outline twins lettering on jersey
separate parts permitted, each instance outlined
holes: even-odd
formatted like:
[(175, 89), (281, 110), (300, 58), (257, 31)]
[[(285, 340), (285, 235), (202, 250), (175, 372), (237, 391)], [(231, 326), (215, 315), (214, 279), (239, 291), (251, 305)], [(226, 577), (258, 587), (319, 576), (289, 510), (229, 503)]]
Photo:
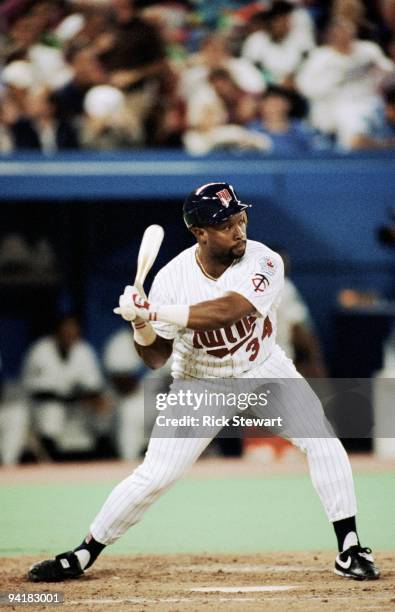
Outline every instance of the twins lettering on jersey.
[[(247, 316), (233, 325), (211, 331), (195, 331), (193, 335), (193, 347), (199, 349), (203, 349), (209, 354), (221, 359), (227, 355), (232, 355), (246, 344), (246, 351), (252, 350), (249, 360), (252, 361), (257, 357), (260, 347), (258, 338), (253, 336), (256, 329), (257, 316)], [(262, 340), (266, 337), (270, 337), (272, 333), (272, 325), (269, 317), (266, 317), (263, 325)]]

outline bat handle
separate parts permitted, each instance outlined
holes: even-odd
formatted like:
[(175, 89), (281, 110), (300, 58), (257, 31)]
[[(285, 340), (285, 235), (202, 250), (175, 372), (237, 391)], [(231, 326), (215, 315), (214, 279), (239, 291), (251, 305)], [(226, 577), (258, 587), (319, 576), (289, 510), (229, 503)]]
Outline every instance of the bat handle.
[(137, 279), (137, 276), (134, 282), (134, 285), (137, 289), (141, 296), (147, 299), (147, 296), (144, 289), (143, 285), (141, 281)]

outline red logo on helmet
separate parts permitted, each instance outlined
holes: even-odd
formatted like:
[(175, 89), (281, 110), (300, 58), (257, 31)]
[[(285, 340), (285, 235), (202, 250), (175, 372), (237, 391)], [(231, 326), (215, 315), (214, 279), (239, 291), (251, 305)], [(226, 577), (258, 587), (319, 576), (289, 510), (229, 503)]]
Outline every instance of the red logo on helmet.
[(229, 193), (228, 189), (225, 188), (216, 193), (217, 196), (220, 200), (222, 205), (227, 208), (229, 204), (232, 199), (232, 195)]

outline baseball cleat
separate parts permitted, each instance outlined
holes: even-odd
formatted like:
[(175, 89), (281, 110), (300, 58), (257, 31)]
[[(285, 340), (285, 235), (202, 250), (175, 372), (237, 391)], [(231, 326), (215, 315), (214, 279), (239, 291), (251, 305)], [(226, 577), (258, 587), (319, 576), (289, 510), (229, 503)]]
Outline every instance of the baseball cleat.
[(355, 545), (338, 554), (336, 558), (334, 572), (338, 575), (357, 580), (371, 580), (378, 579), (380, 575), (380, 571), (374, 563), (374, 559), (370, 548), (363, 548), (357, 545)]
[(28, 572), (28, 580), (35, 582), (56, 582), (76, 578), (84, 573), (77, 557), (72, 550), (58, 555), (54, 559), (42, 561), (31, 566)]

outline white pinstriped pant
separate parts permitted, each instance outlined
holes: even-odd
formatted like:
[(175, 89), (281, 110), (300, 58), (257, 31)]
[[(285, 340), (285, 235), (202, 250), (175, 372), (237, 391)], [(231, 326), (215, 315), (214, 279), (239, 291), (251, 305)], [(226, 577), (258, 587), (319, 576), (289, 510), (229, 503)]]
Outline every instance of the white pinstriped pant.
[[(351, 468), (346, 452), (338, 439), (330, 434), (326, 437), (317, 437), (324, 421), (322, 408), (317, 396), (297, 372), (291, 360), (277, 347), (264, 364), (249, 372), (242, 378), (298, 378), (297, 393), (294, 386), (286, 387), (279, 400), (285, 405), (292, 406), (293, 416), (305, 426), (306, 434), (301, 437), (289, 437), (292, 443), (307, 454), (309, 469), (312, 482), (321, 500), (329, 521), (336, 521), (356, 514), (356, 502)], [(133, 473), (114, 488), (91, 525), (91, 533), (96, 540), (104, 544), (111, 544), (126, 532), (130, 527), (138, 522), (150, 505), (191, 467), (210, 442), (212, 438), (170, 438), (156, 437), (152, 435), (144, 461)]]

